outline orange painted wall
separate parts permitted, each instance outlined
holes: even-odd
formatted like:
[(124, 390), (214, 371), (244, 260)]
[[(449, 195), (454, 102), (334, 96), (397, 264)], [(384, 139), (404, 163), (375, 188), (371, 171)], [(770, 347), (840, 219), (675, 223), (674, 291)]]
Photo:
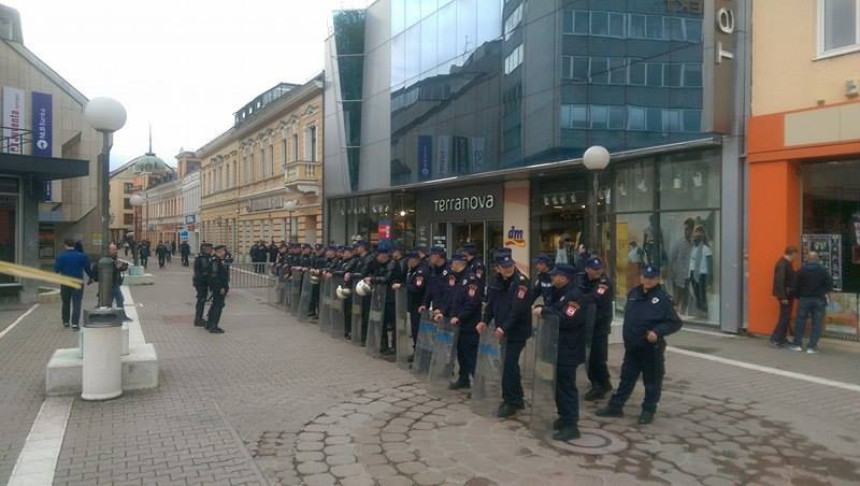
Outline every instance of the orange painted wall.
[(774, 265), (788, 244), (798, 245), (800, 232), (800, 185), (795, 163), (787, 160), (750, 164), (749, 177), (750, 194), (749, 199), (749, 292), (748, 331), (757, 334), (767, 334), (771, 332), (778, 316), (778, 304), (772, 296), (772, 280)]

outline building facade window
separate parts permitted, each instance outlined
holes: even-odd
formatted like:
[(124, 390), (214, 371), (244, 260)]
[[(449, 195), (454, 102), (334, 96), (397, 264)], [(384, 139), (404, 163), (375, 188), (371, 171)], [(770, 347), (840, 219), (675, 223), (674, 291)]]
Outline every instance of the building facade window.
[(291, 146), (292, 152), (292, 161), (298, 161), (299, 151), (299, 138), (297, 133), (293, 133), (292, 136), (292, 144), (291, 142), (292, 148)]
[(520, 44), (506, 57), (504, 67), (504, 74), (510, 74), (518, 67), (522, 64), (523, 60), (523, 46), (524, 45)]
[(309, 126), (305, 131), (305, 160), (310, 162), (316, 161), (317, 139), (317, 131), (316, 126)]
[(621, 12), (591, 11), (575, 10), (564, 12), (563, 23), (563, 33), (571, 35), (581, 35), (599, 37), (611, 37), (625, 39), (642, 39), (689, 42), (694, 43), (702, 42), (702, 19), (673, 16), (649, 15)]
[(835, 53), (845, 50), (852, 50), (860, 48), (860, 0), (819, 0), (819, 54)]
[(515, 28), (516, 28), (521, 24), (522, 20), (523, 9), (523, 5), (521, 2), (509, 15), (505, 20), (504, 25), (504, 36), (505, 40), (509, 39)]
[(589, 129), (645, 131), (676, 133), (686, 132), (695, 133), (701, 131), (701, 123), (702, 111), (697, 109), (685, 109), (615, 105), (579, 104), (569, 105), (561, 105), (561, 128), (566, 129)]

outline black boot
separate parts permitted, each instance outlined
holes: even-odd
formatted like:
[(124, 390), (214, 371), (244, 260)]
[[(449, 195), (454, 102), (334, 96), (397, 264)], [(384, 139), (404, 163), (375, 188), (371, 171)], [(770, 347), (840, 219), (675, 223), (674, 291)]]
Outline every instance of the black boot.
[(580, 433), (576, 425), (563, 425), (553, 436), (553, 440), (558, 441), (566, 442), (572, 440), (578, 439), (580, 437)]
[(595, 415), (601, 417), (623, 417), (624, 413), (622, 409), (618, 408), (614, 408), (611, 406), (606, 406), (606, 407), (599, 409), (595, 412)]
[(222, 328), (215, 326), (211, 326), (213, 327), (209, 327), (208, 330), (211, 333), (218, 334), (222, 334), (225, 332)]
[(195, 319), (194, 326), (197, 327), (208, 327), (208, 323), (205, 320), (201, 319), (197, 319), (196, 321)]
[(652, 423), (654, 419), (654, 412), (648, 411), (643, 410), (640, 415), (638, 420), (638, 424), (642, 425), (646, 425)]
[(594, 401), (602, 399), (607, 395), (612, 388), (611, 386), (607, 387), (594, 385), (589, 390), (584, 396), (584, 400), (589, 401)]
[(503, 403), (499, 408), (497, 413), (497, 417), (502, 418), (507, 418), (515, 416), (517, 413), (518, 409), (515, 405), (507, 403)]
[(449, 387), (450, 390), (455, 390), (468, 389), (471, 387), (469, 382), (467, 381), (463, 381), (459, 380), (455, 382), (450, 384)]

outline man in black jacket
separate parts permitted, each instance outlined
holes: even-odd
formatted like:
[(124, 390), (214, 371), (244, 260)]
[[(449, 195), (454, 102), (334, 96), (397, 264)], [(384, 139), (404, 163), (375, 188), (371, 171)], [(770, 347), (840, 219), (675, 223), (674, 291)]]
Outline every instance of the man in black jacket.
[(643, 379), (645, 394), (638, 423), (643, 426), (652, 422), (660, 398), (664, 373), (665, 337), (678, 331), (683, 325), (676, 311), (670, 295), (660, 286), (660, 271), (657, 267), (647, 266), (642, 269), (641, 285), (632, 289), (628, 294), (624, 317), (623, 336), (625, 350), (619, 386), (606, 407), (597, 411), (596, 415), (603, 417), (623, 417), (623, 407), (630, 396), (641, 373)]
[(226, 296), (229, 290), (229, 276), (227, 268), (224, 263), (226, 255), (226, 247), (223, 245), (219, 245), (214, 248), (215, 255), (212, 257), (210, 265), (211, 267), (209, 286), (212, 293), (212, 303), (209, 311), (206, 326), (206, 328), (210, 333), (221, 334), (225, 332), (219, 325), (222, 312), (225, 305)]
[(535, 317), (556, 317), (559, 321), (558, 353), (556, 369), (556, 381), (555, 400), (559, 417), (553, 427), (558, 431), (553, 435), (554, 440), (567, 441), (579, 438), (578, 422), (579, 414), (579, 400), (576, 385), (576, 368), (585, 361), (587, 319), (585, 309), (591, 299), (575, 281), (577, 271), (572, 265), (560, 263), (550, 273), (553, 282), (554, 290), (551, 300), (544, 305), (537, 306), (534, 310)]
[(440, 312), (434, 312), (437, 322), (447, 317), (453, 326), (459, 326), (459, 333), (457, 341), (457, 359), (459, 370), (459, 379), (448, 387), (453, 390), (471, 388), (471, 377), (474, 373), (477, 357), (477, 352), (479, 341), (476, 327), (481, 318), (481, 310), (483, 294), (476, 276), (467, 269), (467, 263), (465, 255), (461, 254), (452, 255), (451, 270), (447, 278), (448, 292), (445, 308)]
[(802, 342), (805, 329), (806, 319), (811, 316), (812, 320), (812, 327), (807, 345), (806, 351), (809, 355), (818, 353), (817, 345), (821, 334), (824, 316), (828, 301), (828, 295), (832, 288), (832, 277), (820, 263), (819, 255), (815, 252), (810, 252), (807, 256), (807, 262), (802, 265), (796, 276), (794, 288), (799, 301), (799, 305), (795, 323), (793, 343), (789, 348), (794, 351), (803, 351)]
[(189, 258), (191, 251), (190, 246), (187, 241), (183, 241), (180, 245), (180, 249), (181, 261), (182, 266), (187, 267), (189, 266)]
[(207, 322), (203, 320), (204, 307), (209, 295), (209, 283), (211, 276), (211, 260), (212, 244), (204, 242), (201, 246), (201, 253), (195, 258), (193, 279), (192, 281), (197, 293), (196, 300), (194, 326), (201, 327), (205, 327)]
[(496, 257), (498, 272), (490, 286), (493, 290), (493, 294), (488, 296), (483, 319), (476, 327), (478, 334), (483, 333), (491, 320), (495, 321), (496, 326), (495, 337), (503, 341), (504, 357), (502, 380), (502, 395), (503, 401), (497, 413), (498, 417), (505, 418), (513, 416), (525, 407), (524, 393), (522, 388), (519, 361), (520, 355), (531, 333), (530, 299), (529, 280), (516, 267), (514, 260), (509, 256)]
[[(374, 286), (374, 293), (383, 288), (386, 294), (382, 317), (382, 324), (381, 343), (367, 343), (368, 346), (379, 346), (382, 355), (395, 355), (395, 335), (396, 301), (394, 284), (402, 283), (398, 262), (392, 258), (391, 249), (388, 245), (379, 245), (377, 253), (377, 266), (372, 276), (365, 279)], [(389, 331), (392, 335), (389, 341)]]
[(407, 262), (407, 270), (405, 275), (404, 282), (407, 292), (407, 307), (410, 319), (413, 344), (413, 350), (417, 345), (417, 341), (420, 322), (420, 313), (418, 310), (422, 304), (427, 287), (427, 280), (426, 269), (421, 263), (421, 259), (418, 252), (407, 252), (405, 258)]
[(585, 394), (584, 399), (590, 401), (599, 400), (605, 397), (612, 389), (607, 363), (608, 357), (608, 340), (613, 319), (614, 287), (609, 277), (605, 274), (602, 261), (598, 258), (592, 258), (584, 264), (586, 277), (583, 283), (596, 305), (595, 319), (587, 372), (592, 388)]
[(786, 337), (790, 322), (792, 307), (794, 296), (794, 285), (795, 273), (792, 263), (798, 251), (796, 247), (792, 246), (788, 246), (785, 250), (784, 255), (780, 257), (775, 266), (773, 281), (773, 296), (777, 299), (779, 306), (779, 318), (770, 339), (771, 346), (779, 347), (785, 347), (788, 343)]

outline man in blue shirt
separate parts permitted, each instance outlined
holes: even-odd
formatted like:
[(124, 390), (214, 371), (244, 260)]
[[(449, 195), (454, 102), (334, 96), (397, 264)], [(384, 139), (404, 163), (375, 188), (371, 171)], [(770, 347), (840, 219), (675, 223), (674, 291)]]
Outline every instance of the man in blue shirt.
[[(68, 277), (79, 279), (83, 282), (84, 272), (89, 278), (88, 284), (92, 279), (91, 265), (88, 258), (85, 254), (74, 249), (75, 242), (70, 237), (64, 240), (65, 251), (57, 257), (54, 266), (54, 271)], [(63, 326), (67, 328), (71, 326), (72, 330), (78, 330), (80, 321), (83, 290), (65, 286), (61, 286), (62, 309), (61, 314)], [(71, 317), (70, 314), (70, 303), (71, 305)]]

